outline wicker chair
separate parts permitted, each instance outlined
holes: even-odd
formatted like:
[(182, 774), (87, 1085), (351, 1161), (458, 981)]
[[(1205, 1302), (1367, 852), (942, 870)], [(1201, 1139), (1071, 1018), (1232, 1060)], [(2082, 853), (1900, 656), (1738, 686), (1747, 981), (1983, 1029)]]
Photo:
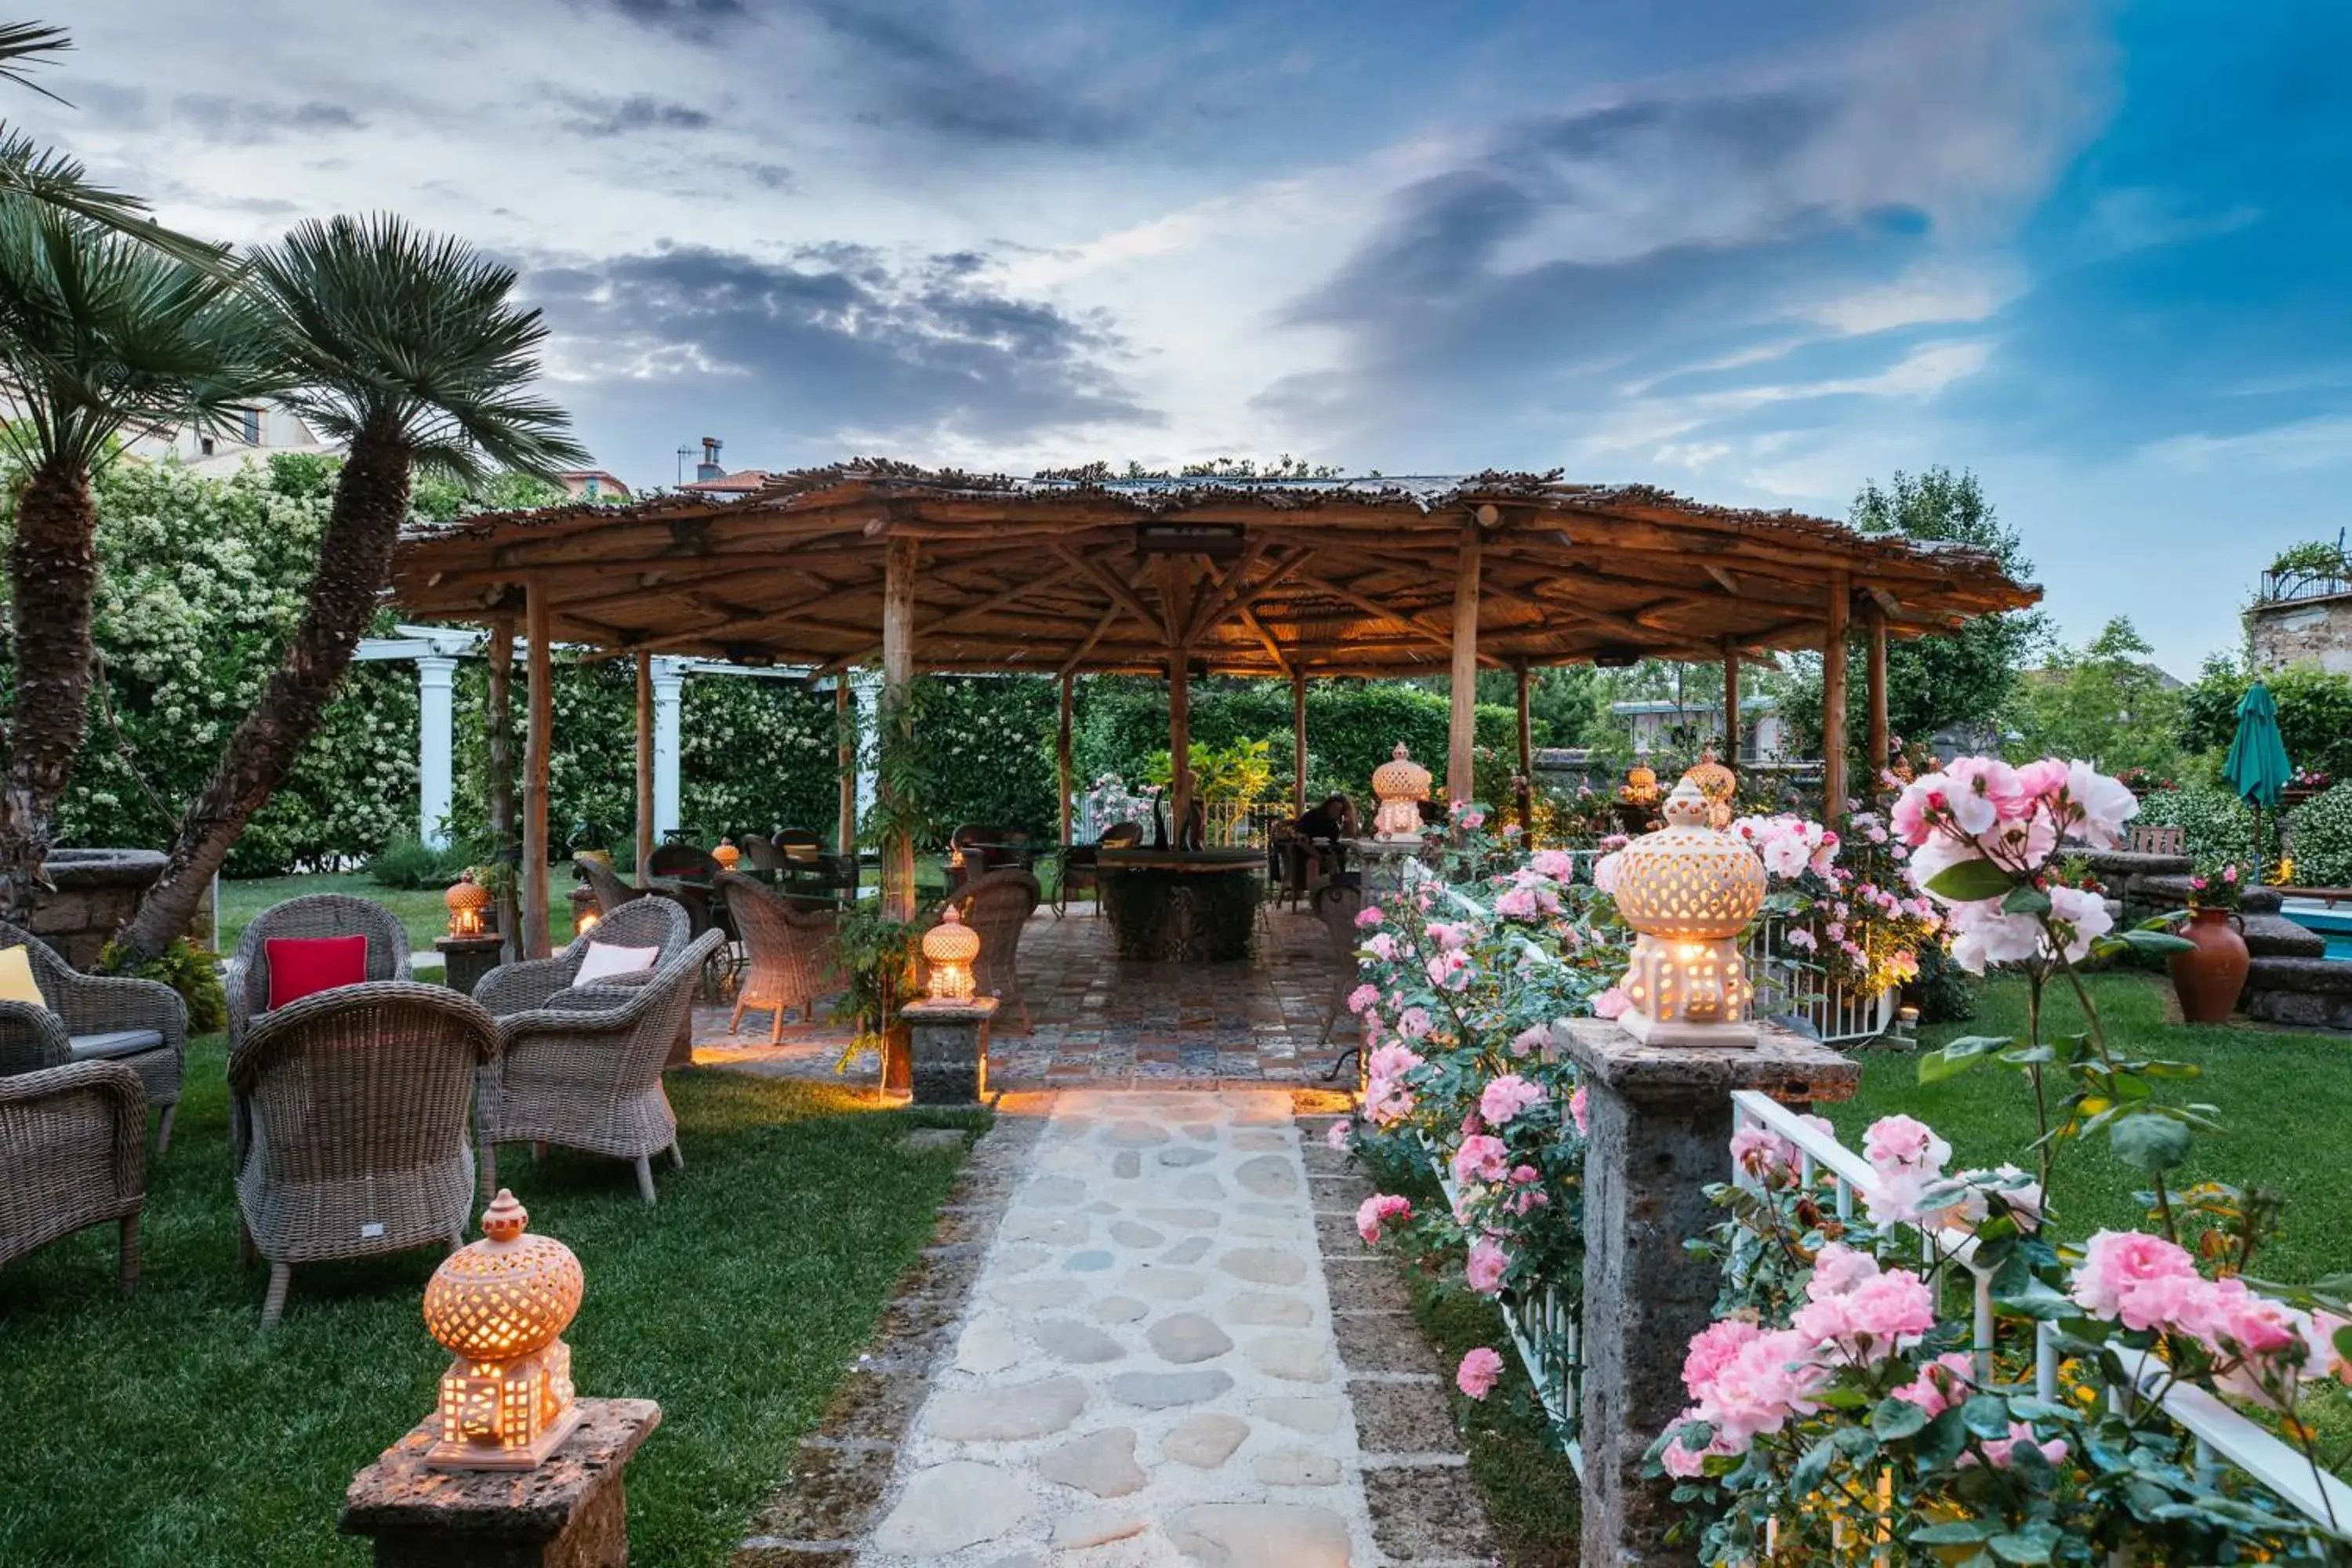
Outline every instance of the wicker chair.
[(771, 838), (756, 834), (745, 834), (736, 840), (753, 870), (773, 874), (782, 871), (785, 865), (785, 857)]
[(745, 1011), (768, 1010), (772, 1016), (771, 1044), (781, 1042), (786, 1009), (800, 1007), (805, 1022), (813, 1022), (816, 999), (841, 988), (835, 942), (838, 920), (835, 910), (807, 909), (751, 879), (731, 872), (722, 874), (718, 882), (746, 949), (747, 965), (740, 979), (730, 1031), (739, 1029)]
[(499, 1049), (498, 1025), (478, 1004), (446, 987), (391, 980), (336, 988), (297, 1000), (257, 1020), (229, 1059), (232, 1152), (244, 1257), (265, 1257), (272, 1267), (260, 1321), (265, 1329), (279, 1321), (294, 1266), (458, 1244), (467, 1226), (478, 1171), (467, 1120), (478, 1074)]
[[(645, 1202), (656, 1201), (649, 1157), (667, 1149), (682, 1169), (676, 1119), (660, 1082), (664, 1063), (690, 1005), (694, 980), (721, 942), (717, 932), (705, 932), (623, 1001), (596, 986), (552, 995), (547, 1005), (498, 1020), (499, 1055), (482, 1092), (487, 1144), (520, 1142), (556, 1145), (632, 1161)], [(495, 1150), (487, 1152), (489, 1183), (495, 1184)]]
[(1038, 881), (1025, 870), (1004, 869), (987, 872), (971, 880), (953, 898), (961, 919), (978, 933), (982, 948), (973, 966), (977, 992), (1013, 1002), (1018, 1009), (1024, 1034), (1031, 1026), (1018, 966), (1020, 935), (1042, 899)]
[(145, 1101), (140, 1075), (120, 1061), (91, 1060), (0, 1078), (0, 1266), (86, 1226), (112, 1222), (120, 1225), (120, 1289), (127, 1296), (136, 1285), (140, 1269), (139, 1223), (143, 1199)]
[(184, 1078), (187, 1011), (182, 999), (170, 986), (136, 978), (85, 975), (76, 971), (40, 940), (14, 926), (0, 921), (0, 947), (23, 944), (47, 1007), (0, 1001), (0, 1078), (95, 1059), (118, 1060), (138, 1075), (146, 1104), (162, 1109), (156, 1152), (159, 1159), (168, 1149)]
[(1057, 918), (1066, 913), (1069, 894), (1081, 889), (1095, 891), (1095, 914), (1100, 918), (1098, 849), (1133, 847), (1142, 840), (1142, 826), (1131, 822), (1122, 822), (1105, 828), (1096, 844), (1066, 846), (1063, 852), (1054, 907)]
[(600, 859), (581, 858), (574, 860), (575, 876), (589, 885), (595, 898), (600, 921), (610, 917), (625, 904), (648, 897), (649, 890), (632, 887), (622, 881), (608, 862)]
[(657, 878), (691, 879), (708, 881), (715, 878), (721, 868), (716, 858), (707, 850), (696, 845), (679, 843), (662, 846), (654, 849), (647, 863), (649, 873)]
[(478, 984), (472, 995), (496, 1017), (542, 1005), (556, 992), (570, 990), (592, 940), (609, 945), (659, 948), (653, 969), (639, 973), (607, 977), (593, 988), (623, 990), (646, 984), (655, 971), (684, 951), (690, 940), (689, 921), (686, 910), (672, 900), (642, 898), (625, 903), (556, 954), (545, 959), (507, 963), (493, 970)]
[(266, 1013), (270, 983), (265, 942), (273, 939), (328, 938), (361, 934), (367, 938), (365, 979), (370, 982), (410, 980), (410, 939), (400, 919), (382, 905), (344, 894), (317, 894), (292, 899), (266, 910), (245, 929), (223, 975), (228, 1007), (228, 1037), (232, 1054)]

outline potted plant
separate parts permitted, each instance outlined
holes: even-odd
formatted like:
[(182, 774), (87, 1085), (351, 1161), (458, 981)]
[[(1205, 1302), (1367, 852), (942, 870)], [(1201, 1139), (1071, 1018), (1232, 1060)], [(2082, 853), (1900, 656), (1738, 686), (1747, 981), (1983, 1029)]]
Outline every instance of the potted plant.
[(2168, 965), (2185, 1021), (2194, 1024), (2226, 1023), (2243, 987), (2250, 965), (2240, 907), (2245, 874), (2242, 866), (2231, 858), (2201, 862), (2190, 877), (2183, 934), (2191, 947), (2169, 954)]

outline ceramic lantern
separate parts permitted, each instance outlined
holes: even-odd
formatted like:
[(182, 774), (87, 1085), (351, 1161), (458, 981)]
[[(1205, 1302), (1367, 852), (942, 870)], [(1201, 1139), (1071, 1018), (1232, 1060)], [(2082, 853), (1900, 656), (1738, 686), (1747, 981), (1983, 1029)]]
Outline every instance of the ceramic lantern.
[(472, 937), (484, 935), (484, 910), (491, 902), (490, 893), (475, 880), (472, 871), (468, 868), (445, 894), (445, 904), (448, 911), (448, 934), (455, 937)]
[(1718, 830), (1727, 829), (1734, 818), (1738, 784), (1737, 774), (1718, 761), (1717, 753), (1711, 747), (1701, 751), (1700, 761), (1683, 774), (1685, 780), (1696, 785), (1707, 805), (1707, 826)]
[(1759, 856), (1740, 841), (1708, 826), (1708, 804), (1695, 783), (1685, 777), (1664, 804), (1667, 826), (1635, 839), (1619, 854), (1614, 897), (1620, 912), (1639, 935), (1622, 988), (1633, 1005), (1619, 1021), (1637, 1039), (1658, 1045), (1752, 1047), (1758, 1037), (1747, 1016), (1753, 993), (1738, 941), (1758, 912), (1766, 893), (1766, 876)]
[(536, 1468), (568, 1436), (580, 1419), (572, 1379), (570, 1349), (560, 1337), (578, 1310), (584, 1286), (581, 1265), (570, 1249), (551, 1237), (523, 1235), (529, 1215), (507, 1189), (500, 1189), (481, 1219), (485, 1237), (451, 1255), (438, 1267), (425, 1294), (424, 1314), (428, 1331), (457, 1357), (441, 1379), (438, 1406), (439, 1438), (425, 1454), (427, 1467), (443, 1469), (520, 1470)]
[(1619, 789), (1620, 798), (1627, 804), (1644, 806), (1654, 805), (1658, 798), (1658, 781), (1654, 770), (1643, 763), (1637, 763), (1628, 772), (1627, 783)]
[(731, 871), (735, 870), (741, 858), (741, 852), (730, 838), (723, 837), (712, 851), (712, 858), (722, 870)]
[(1401, 742), (1395, 746), (1391, 760), (1375, 769), (1370, 784), (1378, 803), (1373, 824), (1375, 839), (1387, 842), (1418, 842), (1422, 836), (1422, 818), (1418, 805), (1429, 799), (1432, 781), (1430, 771), (1410, 760), (1406, 744)]
[(963, 923), (955, 906), (950, 903), (942, 911), (940, 922), (924, 935), (920, 949), (929, 971), (928, 994), (934, 1001), (970, 1001), (976, 992), (972, 964), (982, 947), (977, 932)]

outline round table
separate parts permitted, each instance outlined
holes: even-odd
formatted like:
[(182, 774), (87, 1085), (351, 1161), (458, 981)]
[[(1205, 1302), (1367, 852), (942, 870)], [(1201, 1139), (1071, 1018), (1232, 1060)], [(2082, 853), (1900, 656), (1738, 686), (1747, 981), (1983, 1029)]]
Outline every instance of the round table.
[(1251, 954), (1266, 859), (1262, 849), (1236, 848), (1190, 851), (1139, 848), (1097, 851), (1098, 895), (1120, 958), (1148, 961), (1245, 961)]

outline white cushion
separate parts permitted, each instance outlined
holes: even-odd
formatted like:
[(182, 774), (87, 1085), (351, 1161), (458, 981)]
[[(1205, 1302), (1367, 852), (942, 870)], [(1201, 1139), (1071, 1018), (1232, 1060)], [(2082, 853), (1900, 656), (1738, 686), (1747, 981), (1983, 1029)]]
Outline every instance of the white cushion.
[(627, 946), (600, 942), (591, 940), (572, 984), (576, 987), (587, 985), (614, 977), (645, 973), (654, 967), (661, 950), (656, 946)]
[(69, 1036), (68, 1044), (73, 1058), (77, 1061), (119, 1058), (137, 1054), (160, 1047), (163, 1043), (163, 1036), (158, 1031), (148, 1029), (126, 1029)]

